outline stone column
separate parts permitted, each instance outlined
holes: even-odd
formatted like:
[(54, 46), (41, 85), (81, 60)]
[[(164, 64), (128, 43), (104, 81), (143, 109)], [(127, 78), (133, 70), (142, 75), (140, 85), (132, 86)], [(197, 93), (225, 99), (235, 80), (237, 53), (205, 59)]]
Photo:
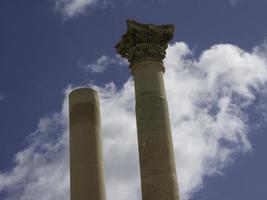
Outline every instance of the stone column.
[(130, 63), (130, 67), (134, 80), (135, 85), (136, 107), (136, 114), (138, 137), (138, 141), (141, 177), (142, 200), (178, 200), (179, 196), (175, 162), (170, 123), (168, 109), (163, 78), (164, 68), (162, 60), (165, 58), (165, 51), (168, 45), (168, 42), (172, 39), (175, 27), (172, 25), (163, 25), (141, 24), (131, 20), (127, 20), (128, 30), (122, 37), (121, 41), (116, 46), (116, 50), (122, 57), (127, 58)]
[(99, 101), (97, 92), (89, 88), (80, 88), (72, 91), (69, 96), (69, 106), (70, 128), (70, 186), (71, 200), (105, 200), (104, 174), (103, 169), (102, 149), (100, 131), (101, 131)]

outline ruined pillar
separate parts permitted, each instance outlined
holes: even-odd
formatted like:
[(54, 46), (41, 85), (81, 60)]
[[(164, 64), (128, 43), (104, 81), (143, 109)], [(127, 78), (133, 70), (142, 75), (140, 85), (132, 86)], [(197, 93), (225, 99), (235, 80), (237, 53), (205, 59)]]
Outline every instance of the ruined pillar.
[(70, 186), (71, 200), (105, 200), (104, 174), (103, 169), (102, 149), (100, 131), (101, 131), (99, 101), (97, 92), (89, 88), (80, 88), (72, 91), (69, 96), (69, 108), (70, 130)]
[(168, 42), (172, 39), (175, 27), (172, 25), (163, 25), (141, 24), (131, 20), (127, 21), (128, 28), (127, 32), (123, 35), (121, 40), (116, 46), (117, 52), (123, 57), (128, 59), (135, 84), (136, 108), (136, 116), (138, 136), (138, 140), (141, 180), (142, 200), (178, 200), (179, 196), (177, 179), (173, 146), (168, 109), (163, 78), (164, 69), (163, 62), (166, 53), (165, 51), (168, 45)]

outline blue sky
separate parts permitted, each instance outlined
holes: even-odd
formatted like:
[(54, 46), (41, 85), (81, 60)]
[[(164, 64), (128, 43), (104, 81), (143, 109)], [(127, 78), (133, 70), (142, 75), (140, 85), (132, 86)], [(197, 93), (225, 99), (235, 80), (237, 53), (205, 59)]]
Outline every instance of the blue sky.
[(178, 176), (182, 200), (216, 200), (249, 199), (264, 200), (267, 195), (267, 161), (266, 157), (267, 103), (267, 25), (267, 0), (109, 0), (30, 0), (26, 1), (12, 0), (1, 0), (0, 5), (0, 173), (0, 200), (56, 200), (69, 198), (68, 145), (68, 120), (67, 95), (70, 90), (79, 86), (92, 86), (100, 92), (104, 149), (107, 196), (109, 200), (140, 200), (140, 188), (134, 108), (134, 92), (127, 62), (116, 55), (114, 47), (126, 29), (126, 19), (130, 18), (144, 23), (175, 24), (176, 31), (164, 62), (166, 67), (165, 80), (172, 122)]

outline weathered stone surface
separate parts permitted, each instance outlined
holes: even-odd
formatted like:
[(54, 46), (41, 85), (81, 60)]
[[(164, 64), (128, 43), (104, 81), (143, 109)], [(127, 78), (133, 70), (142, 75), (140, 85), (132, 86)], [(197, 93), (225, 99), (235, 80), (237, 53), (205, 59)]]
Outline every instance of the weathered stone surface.
[(179, 200), (179, 195), (177, 178), (175, 164), (173, 145), (168, 108), (165, 91), (163, 76), (164, 68), (162, 60), (165, 56), (165, 50), (169, 41), (173, 37), (174, 25), (168, 25), (158, 26), (150, 24), (146, 25), (131, 21), (128, 21), (128, 32), (122, 37), (122, 41), (116, 46), (118, 52), (124, 57), (128, 59), (131, 64), (131, 69), (135, 84), (136, 108), (136, 116), (138, 136), (138, 141), (141, 177), (142, 200)]
[(82, 88), (74, 90), (70, 93), (69, 98), (70, 132), (70, 180), (71, 200), (105, 200), (104, 174), (103, 169), (102, 148), (100, 131), (101, 127), (100, 117), (99, 100), (96, 91), (89, 88)]
[(148, 61), (162, 62), (165, 57), (165, 51), (168, 45), (168, 42), (172, 39), (175, 27), (172, 25), (163, 25), (143, 24), (136, 22), (132, 20), (127, 20), (128, 29), (126, 33), (122, 37), (120, 42), (115, 47), (118, 53), (123, 57), (127, 59), (131, 63), (131, 67), (136, 64), (141, 62)]

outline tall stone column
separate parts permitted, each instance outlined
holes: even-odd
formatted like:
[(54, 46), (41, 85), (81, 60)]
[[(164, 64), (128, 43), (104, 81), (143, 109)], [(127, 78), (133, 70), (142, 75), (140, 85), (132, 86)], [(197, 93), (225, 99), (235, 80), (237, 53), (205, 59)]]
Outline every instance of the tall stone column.
[(138, 141), (141, 177), (142, 200), (178, 200), (179, 196), (175, 162), (170, 123), (168, 109), (163, 78), (164, 68), (163, 61), (168, 43), (172, 38), (175, 29), (174, 25), (163, 25), (141, 24), (131, 20), (127, 20), (128, 30), (122, 37), (121, 41), (116, 46), (116, 50), (122, 57), (127, 58), (130, 63), (130, 67), (134, 80), (135, 85), (136, 107), (136, 114), (138, 137)]
[(100, 131), (101, 131), (99, 101), (97, 92), (89, 88), (79, 88), (71, 92), (69, 96), (69, 105), (70, 127), (70, 180), (71, 200), (105, 200), (104, 174), (103, 169), (102, 149)]

